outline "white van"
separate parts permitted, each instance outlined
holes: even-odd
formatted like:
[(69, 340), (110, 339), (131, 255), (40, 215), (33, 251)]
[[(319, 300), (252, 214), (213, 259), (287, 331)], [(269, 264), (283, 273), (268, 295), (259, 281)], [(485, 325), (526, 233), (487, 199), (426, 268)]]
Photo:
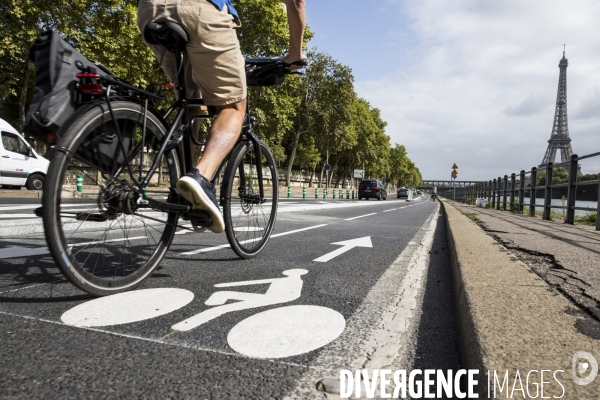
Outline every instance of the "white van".
[(23, 137), (9, 124), (0, 118), (0, 133), (2, 146), (0, 146), (0, 184), (4, 188), (20, 189), (22, 186), (26, 186), (28, 190), (43, 190), (44, 184), (49, 164), (49, 160), (39, 155), (35, 151)]

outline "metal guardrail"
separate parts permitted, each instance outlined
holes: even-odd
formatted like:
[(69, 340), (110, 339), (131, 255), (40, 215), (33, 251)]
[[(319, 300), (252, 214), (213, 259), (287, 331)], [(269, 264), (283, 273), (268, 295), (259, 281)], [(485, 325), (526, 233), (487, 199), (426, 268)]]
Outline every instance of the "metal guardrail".
[[(535, 216), (536, 208), (542, 208), (542, 217), (546, 220), (551, 220), (551, 209), (556, 208), (565, 209), (565, 223), (574, 224), (576, 210), (596, 212), (596, 230), (600, 232), (600, 179), (583, 181), (577, 181), (579, 161), (589, 158), (600, 156), (600, 152), (579, 157), (575, 154), (571, 156), (570, 161), (559, 163), (548, 163), (544, 169), (538, 170), (535, 166), (528, 172), (523, 170), (518, 174), (519, 180), (516, 173), (477, 184), (452, 190), (451, 188), (438, 188), (438, 195), (457, 201), (473, 204), (477, 198), (486, 198), (493, 208), (523, 214), (525, 193), (529, 191), (529, 216)], [(577, 187), (586, 185), (598, 185), (598, 202), (596, 207), (579, 207), (575, 205), (576, 199)], [(551, 190), (557, 188), (567, 188), (566, 206), (551, 205), (552, 195)], [(568, 172), (568, 182), (553, 184), (553, 170), (560, 167), (565, 168)], [(537, 185), (538, 172), (545, 169), (545, 181), (543, 185)], [(536, 205), (536, 194), (538, 190), (543, 190), (543, 205)]]

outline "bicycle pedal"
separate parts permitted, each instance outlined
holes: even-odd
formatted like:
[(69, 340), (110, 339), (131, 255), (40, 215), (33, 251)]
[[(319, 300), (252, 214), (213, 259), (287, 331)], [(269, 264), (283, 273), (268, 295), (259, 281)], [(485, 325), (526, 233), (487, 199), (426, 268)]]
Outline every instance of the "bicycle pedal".
[(187, 215), (194, 229), (197, 227), (202, 227), (207, 228), (212, 226), (212, 220), (209, 215), (209, 214), (203, 211), (191, 210)]
[(195, 226), (197, 225), (192, 224), (192, 228), (193, 228), (195, 232), (193, 233), (202, 233), (206, 231), (207, 229), (207, 227), (199, 226)]
[(43, 217), (43, 207), (39, 207), (35, 209), (34, 208), (34, 212), (37, 217)]

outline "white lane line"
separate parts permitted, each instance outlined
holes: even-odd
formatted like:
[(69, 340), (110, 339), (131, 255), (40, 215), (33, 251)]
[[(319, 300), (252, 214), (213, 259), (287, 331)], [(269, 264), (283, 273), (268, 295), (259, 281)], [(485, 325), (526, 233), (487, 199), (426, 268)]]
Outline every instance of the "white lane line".
[(291, 231), (281, 233), (270, 236), (272, 237), (276, 237), (283, 236), (300, 232), (317, 228), (323, 227), (329, 225), (327, 224), (321, 224), (319, 225), (313, 226), (311, 227), (303, 228)]
[[(35, 209), (40, 207), (42, 205), (39, 204), (35, 205), (28, 205), (14, 206), (0, 207), (0, 212), (7, 211), (16, 210)], [(90, 206), (92, 205), (97, 206), (97, 204), (93, 203), (89, 203), (91, 204), (61, 204), (61, 207), (75, 207), (86, 206)]]
[(365, 217), (377, 214), (378, 213), (370, 213), (372, 214), (368, 214), (360, 216), (349, 218), (347, 219), (343, 219), (346, 221), (352, 220)]
[(16, 213), (12, 214), (0, 214), (0, 218), (16, 218), (20, 219), (25, 218), (38, 218), (34, 213), (24, 214), (19, 214)]
[[(192, 255), (222, 249), (231, 247), (229, 244), (222, 245), (201, 249), (191, 251), (182, 253), (179, 255)], [(287, 235), (305, 231), (310, 230), (328, 225), (329, 224), (323, 224), (299, 229), (280, 233), (276, 234), (270, 236), (273, 238)], [(261, 240), (261, 238), (254, 238), (256, 239), (251, 239), (240, 242), (241, 244), (250, 243), (256, 241)]]
[(397, 210), (395, 207), (394, 209), (385, 210), (382, 212), (387, 212)]

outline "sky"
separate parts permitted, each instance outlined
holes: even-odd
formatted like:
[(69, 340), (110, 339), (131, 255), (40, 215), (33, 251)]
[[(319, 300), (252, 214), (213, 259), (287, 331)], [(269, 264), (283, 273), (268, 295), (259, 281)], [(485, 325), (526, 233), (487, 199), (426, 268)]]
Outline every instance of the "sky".
[[(420, 170), (424, 180), (449, 180), (453, 163), (458, 165), (458, 180), (487, 180), (533, 168), (542, 162), (552, 130), (559, 76), (558, 64), (563, 55), (563, 44), (566, 44), (569, 132), (574, 153), (580, 156), (600, 151), (600, 0), (389, 0), (373, 1), (341, 0), (307, 1), (307, 23), (315, 35), (309, 44), (353, 69), (356, 93), (381, 111), (391, 142), (405, 145), (409, 156)], [(600, 156), (582, 164), (582, 173), (599, 173)]]

